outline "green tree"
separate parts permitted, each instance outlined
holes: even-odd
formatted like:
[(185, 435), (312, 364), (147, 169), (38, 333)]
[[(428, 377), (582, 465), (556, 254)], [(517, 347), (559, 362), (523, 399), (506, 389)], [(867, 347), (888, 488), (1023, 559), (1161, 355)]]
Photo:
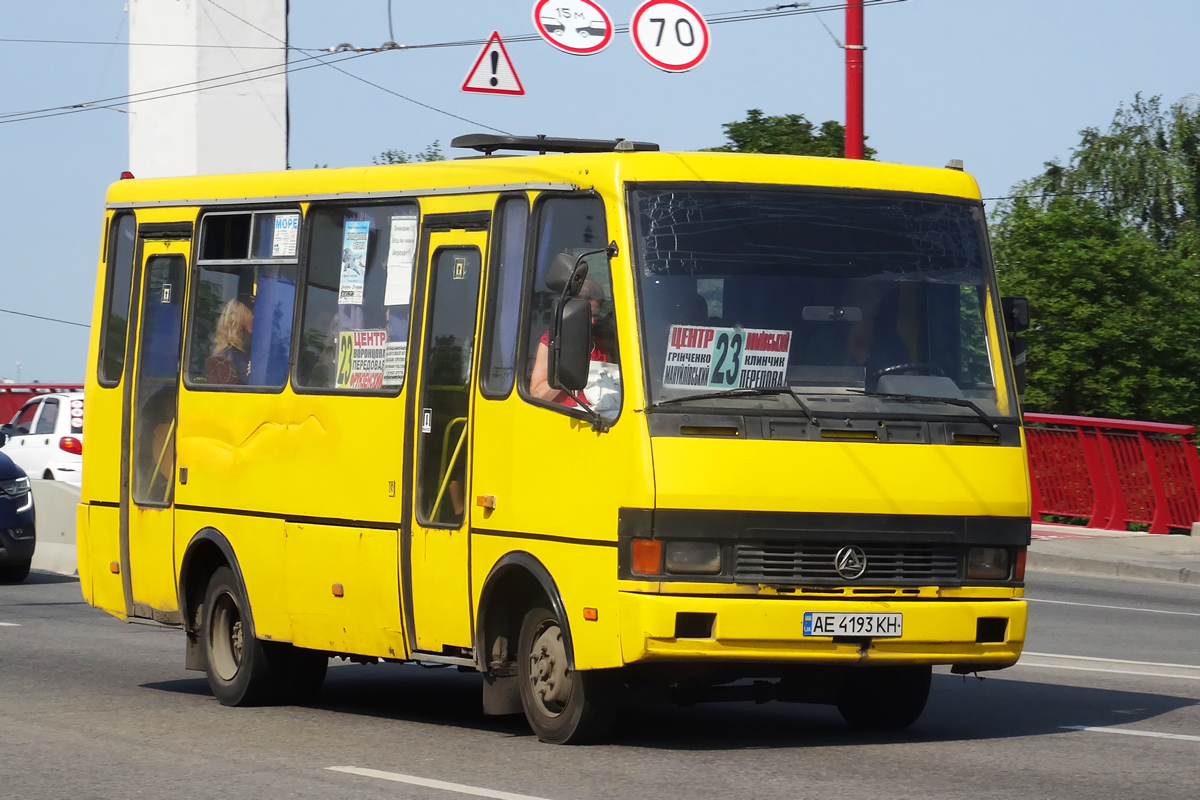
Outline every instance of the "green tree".
[(1014, 193), (1038, 195), (1043, 206), (1048, 198), (1064, 193), (1094, 198), (1107, 216), (1141, 228), (1159, 244), (1176, 250), (1184, 256), (1197, 252), (1196, 221), (1200, 206), (1200, 104), (1195, 96), (1164, 110), (1159, 96), (1144, 99), (1139, 93), (1129, 106), (1121, 105), (1106, 132), (1090, 126), (1080, 132), (1081, 139), (1066, 166), (1055, 160), (1046, 163), (1044, 174), (1016, 186)]
[[(824, 121), (818, 128), (802, 114), (790, 114), (782, 116), (765, 116), (760, 109), (749, 109), (745, 120), (722, 124), (727, 140), (726, 144), (710, 149), (710, 151), (800, 155), (840, 158), (845, 155), (845, 130), (843, 125), (834, 120)], [(877, 153), (871, 147), (864, 147), (865, 158), (870, 159)]]
[(1028, 333), (1027, 408), (1045, 412), (1194, 423), (1200, 420), (1200, 322), (1196, 310), (1200, 292), (1195, 266), (1159, 244), (1138, 226), (1113, 217), (1104, 206), (1087, 197), (1063, 196), (1033, 203), (1023, 198), (1015, 201), (994, 229), (993, 246), (1002, 293), (1028, 296), (1033, 326)]
[(436, 140), (419, 153), (411, 153), (401, 150), (393, 149), (385, 150), (373, 159), (373, 163), (377, 165), (406, 164), (404, 163), (444, 161), (445, 158), (440, 148), (440, 140)]
[(1196, 222), (1200, 201), (1200, 112), (1186, 101), (1163, 110), (1159, 97), (1144, 99), (1138, 94), (1130, 105), (1119, 107), (1107, 130), (1085, 128), (1067, 163), (1048, 161), (1042, 174), (1013, 187), (1014, 199), (1003, 202), (992, 215), (992, 239), (1000, 286), (1005, 294), (1022, 294), (1030, 299), (1033, 328), (1029, 333), (1027, 406), (1038, 411), (1200, 423), (1200, 262)]

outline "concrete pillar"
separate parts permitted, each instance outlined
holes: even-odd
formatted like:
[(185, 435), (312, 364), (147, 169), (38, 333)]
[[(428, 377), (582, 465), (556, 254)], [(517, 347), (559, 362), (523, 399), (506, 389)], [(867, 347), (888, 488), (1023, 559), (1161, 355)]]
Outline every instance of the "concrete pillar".
[[(129, 105), (129, 168), (137, 178), (279, 170), (287, 168), (288, 115), (286, 74), (281, 71), (286, 60), (287, 0), (131, 0), (128, 5), (130, 17), (129, 90), (134, 101), (146, 97), (162, 97)], [(141, 43), (178, 44), (183, 47), (137, 46)], [(258, 80), (214, 86), (253, 77)]]

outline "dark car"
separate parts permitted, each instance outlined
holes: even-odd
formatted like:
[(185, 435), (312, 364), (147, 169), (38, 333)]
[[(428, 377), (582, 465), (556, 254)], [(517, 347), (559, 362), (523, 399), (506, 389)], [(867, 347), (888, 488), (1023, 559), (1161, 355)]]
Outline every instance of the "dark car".
[(544, 30), (548, 33), (556, 34), (557, 35), (563, 33), (566, 29), (564, 24), (555, 20), (542, 18), (540, 22)]
[(23, 581), (28, 575), (36, 543), (34, 503), (29, 481), (25, 472), (0, 452), (0, 583), (17, 583)]
[(577, 34), (584, 38), (591, 36), (602, 37), (608, 33), (608, 29), (605, 23), (599, 20), (594, 20), (587, 26), (576, 28)]

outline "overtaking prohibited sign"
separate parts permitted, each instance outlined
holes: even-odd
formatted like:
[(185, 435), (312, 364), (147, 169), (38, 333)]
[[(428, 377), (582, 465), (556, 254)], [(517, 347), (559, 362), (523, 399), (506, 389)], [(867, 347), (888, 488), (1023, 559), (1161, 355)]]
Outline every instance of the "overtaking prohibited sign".
[(601, 52), (611, 43), (613, 36), (613, 24), (607, 12), (594, 0), (538, 0), (533, 9), (533, 20), (538, 33), (549, 43), (558, 49), (576, 55), (590, 55)]
[(701, 14), (683, 0), (646, 0), (634, 12), (630, 26), (630, 34), (639, 53), (654, 66), (667, 72), (684, 72), (693, 69), (703, 61), (708, 53), (710, 42), (709, 29)]
[(508, 95), (525, 95), (523, 87), (498, 32), (494, 31), (464, 81), (461, 90), (467, 92)]

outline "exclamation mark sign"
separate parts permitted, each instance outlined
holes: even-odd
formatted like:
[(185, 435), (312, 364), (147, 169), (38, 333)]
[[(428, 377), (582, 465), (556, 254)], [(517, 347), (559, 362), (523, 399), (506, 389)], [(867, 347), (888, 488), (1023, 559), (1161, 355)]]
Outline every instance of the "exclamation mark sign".
[(496, 76), (500, 55), (498, 51), (494, 50), (490, 53), (491, 63), (491, 69), (493, 77), (490, 79), (490, 83), (493, 87), (497, 86), (499, 82)]

